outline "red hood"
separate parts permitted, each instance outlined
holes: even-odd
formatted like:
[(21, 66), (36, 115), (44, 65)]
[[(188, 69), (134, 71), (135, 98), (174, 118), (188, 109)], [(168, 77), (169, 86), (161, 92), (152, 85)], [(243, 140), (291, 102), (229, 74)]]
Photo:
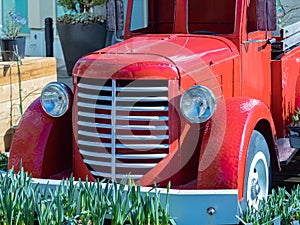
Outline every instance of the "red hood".
[(142, 78), (156, 77), (160, 79), (164, 78), (169, 79), (176, 79), (197, 69), (198, 71), (202, 68), (216, 64), (224, 59), (231, 58), (238, 54), (236, 46), (226, 38), (216, 36), (200, 35), (189, 36), (185, 35), (165, 35), (163, 36), (142, 36), (132, 38), (118, 44), (98, 51), (90, 54), (84, 57), (77, 63), (73, 72), (75, 76), (82, 76), (102, 78), (116, 77), (125, 79)]

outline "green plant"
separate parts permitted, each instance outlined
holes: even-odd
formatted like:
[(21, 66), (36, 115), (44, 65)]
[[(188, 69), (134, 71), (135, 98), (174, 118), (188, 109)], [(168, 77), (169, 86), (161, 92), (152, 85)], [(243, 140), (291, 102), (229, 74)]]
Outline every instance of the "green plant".
[(0, 171), (7, 171), (8, 165), (8, 158), (7, 154), (3, 153), (0, 153)]
[(84, 225), (90, 223), (98, 225), (104, 225), (105, 217), (108, 212), (109, 205), (108, 204), (109, 182), (106, 182), (105, 187), (102, 186), (105, 180), (99, 181), (95, 181), (91, 183), (87, 179), (84, 183), (80, 182), (79, 186), (80, 212), (80, 219)]
[(131, 209), (131, 210), (128, 216), (128, 220), (130, 224), (131, 225), (138, 225), (142, 224), (142, 221), (145, 221), (145, 217), (143, 211), (143, 198), (141, 192), (141, 188), (139, 184), (137, 185), (135, 185), (134, 181), (130, 179), (128, 181), (128, 189), (130, 189), (130, 193), (128, 196), (130, 201), (129, 202), (129, 206)]
[(34, 225), (35, 214), (34, 210), (35, 204), (35, 194), (37, 190), (37, 186), (33, 186), (31, 181), (32, 177), (28, 175), (21, 166), (20, 172), (15, 175), (13, 170), (8, 171), (5, 175), (1, 174), (0, 179), (0, 223), (8, 225), (24, 225), (22, 224), (30, 225)]
[(47, 185), (46, 188), (45, 187), (44, 192), (39, 188), (37, 192), (37, 199), (35, 207), (35, 209), (37, 216), (37, 220), (39, 224), (40, 225), (45, 225), (52, 224), (53, 219), (52, 215), (52, 211), (53, 203), (49, 197), (47, 196), (53, 196), (53, 195), (52, 191), (47, 189)]
[(240, 221), (244, 224), (251, 223), (254, 225), (268, 224), (272, 225), (276, 218), (280, 218), (282, 225), (289, 225), (295, 220), (299, 220), (300, 208), (300, 184), (293, 189), (292, 189), (290, 193), (284, 188), (279, 187), (277, 190), (273, 189), (267, 200), (261, 200), (257, 209), (249, 205), (244, 212), (240, 212), (241, 217), (238, 217)]
[(19, 106), (20, 114), (23, 115), (23, 105), (22, 90), (22, 84), (21, 71), (20, 66), (21, 68), (21, 60), (19, 56), (17, 56), (17, 68), (18, 80), (19, 90), (18, 88), (19, 96)]
[(16, 175), (12, 169), (4, 174), (0, 174), (0, 224), (9, 225), (34, 225), (37, 221), (39, 225), (73, 225), (77, 224), (92, 225), (102, 225), (107, 222), (113, 225), (135, 224), (138, 225), (165, 225), (174, 224), (170, 218), (168, 212), (168, 193), (170, 186), (169, 184), (167, 194), (164, 204), (161, 201), (160, 191), (155, 186), (144, 195), (139, 184), (137, 185), (130, 179), (124, 179), (118, 184), (115, 182), (106, 182), (106, 180), (90, 182), (75, 181), (73, 177), (62, 181), (59, 186), (55, 187), (48, 184), (44, 186), (34, 183), (30, 175), (27, 174), (21, 166), (20, 171)]
[(161, 198), (160, 192), (154, 184), (154, 187), (144, 194), (142, 194), (140, 184), (135, 185), (133, 181), (129, 180), (128, 185), (129, 192), (128, 196), (129, 200), (129, 211), (128, 220), (131, 225), (139, 225), (143, 224), (148, 225), (163, 225), (176, 224), (171, 218), (169, 214), (169, 201), (168, 201), (170, 186), (171, 188), (171, 183), (168, 184), (167, 189), (166, 199), (164, 204), (162, 203)]
[(127, 192), (125, 190), (127, 179), (122, 179), (119, 185), (118, 185), (116, 181), (114, 181), (110, 188), (109, 198), (109, 202), (111, 217), (111, 224), (114, 225), (123, 225), (127, 219), (130, 210), (128, 210), (129, 200), (128, 195), (129, 197), (131, 189), (128, 189)]
[(26, 24), (26, 20), (25, 18), (21, 16), (21, 14), (12, 10), (10, 10), (6, 19), (5, 28), (2, 30), (5, 36), (5, 38), (10, 39), (14, 39), (18, 37), (21, 30), (24, 26)]
[[(23, 104), (25, 100), (34, 94), (39, 91), (39, 89), (35, 89), (31, 91), (24, 96), (23, 97), (22, 91), (23, 93), (22, 82), (22, 74), (21, 70), (22, 62), (21, 57), (15, 52), (13, 52), (13, 53), (15, 57), (15, 63), (14, 63), (9, 66), (9, 70), (10, 90), (10, 104), (11, 102), (10, 109), (10, 126), (13, 127), (18, 127), (14, 124), (13, 123), (13, 111), (15, 106), (17, 106), (19, 110), (20, 114), (20, 116), (16, 119), (15, 123), (17, 124), (24, 112), (24, 109)], [(13, 104), (13, 75), (12, 68), (16, 65), (16, 66), (17, 71), (16, 71), (18, 78), (18, 96), (19, 100), (18, 104)]]
[(103, 15), (99, 15), (94, 12), (94, 7), (97, 6), (102, 5), (106, 3), (106, 0), (58, 0), (58, 5), (63, 7), (65, 14), (57, 18), (57, 22), (64, 23), (74, 24), (79, 23), (89, 23), (98, 22), (102, 23), (105, 22), (105, 18)]
[(299, 116), (300, 118), (300, 108), (298, 107), (295, 111), (292, 117), (293, 122), (293, 126), (299, 125), (298, 124), (300, 120)]

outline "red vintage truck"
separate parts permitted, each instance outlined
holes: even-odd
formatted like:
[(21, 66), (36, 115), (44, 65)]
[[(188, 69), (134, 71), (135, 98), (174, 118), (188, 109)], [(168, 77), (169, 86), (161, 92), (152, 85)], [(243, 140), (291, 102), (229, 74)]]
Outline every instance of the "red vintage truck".
[[(37, 178), (56, 179), (67, 177), (72, 173), (76, 178), (106, 178), (118, 181), (128, 174), (143, 186), (152, 186), (155, 182), (163, 189), (171, 180), (171, 214), (178, 224), (232, 224), (237, 222), (238, 202), (244, 207), (248, 203), (256, 206), (259, 199), (266, 197), (270, 188), (272, 172), (280, 170), (280, 161), (287, 161), (296, 149), (289, 146), (288, 139), (288, 128), (294, 111), (300, 104), (300, 72), (299, 24), (290, 25), (275, 36), (272, 31), (276, 31), (276, 0), (128, 0), (124, 37), (124, 41), (85, 56), (78, 61), (73, 70), (73, 92), (62, 83), (50, 83), (44, 89), (40, 98), (33, 102), (24, 115), (15, 134), (9, 157), (9, 167), (19, 168), (20, 163)], [(132, 20), (141, 14), (139, 21)]]

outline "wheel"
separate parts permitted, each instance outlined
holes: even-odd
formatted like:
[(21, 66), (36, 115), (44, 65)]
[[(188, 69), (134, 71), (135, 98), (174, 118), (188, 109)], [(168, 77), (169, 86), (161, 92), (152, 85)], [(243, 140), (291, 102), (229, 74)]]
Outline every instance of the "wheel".
[(247, 206), (247, 204), (256, 208), (258, 208), (259, 200), (264, 198), (266, 199), (268, 195), (270, 189), (271, 183), (271, 176), (270, 157), (269, 148), (265, 139), (263, 135), (259, 131), (254, 130), (251, 136), (250, 143), (249, 143), (245, 174), (244, 185), (244, 197), (241, 203), (242, 209), (245, 210)]

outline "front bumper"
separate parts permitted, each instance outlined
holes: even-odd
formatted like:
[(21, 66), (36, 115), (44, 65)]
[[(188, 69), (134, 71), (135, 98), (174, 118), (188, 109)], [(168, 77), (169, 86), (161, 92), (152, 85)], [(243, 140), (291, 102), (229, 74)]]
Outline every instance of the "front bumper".
[[(238, 215), (238, 190), (178, 190), (170, 189), (169, 196), (170, 214), (175, 220), (177, 225), (193, 225), (191, 224), (204, 225), (211, 224), (215, 225), (220, 224), (220, 225), (231, 224), (236, 224), (238, 223), (236, 215)], [(209, 215), (209, 210), (212, 210), (213, 214)], [(166, 192), (161, 191), (162, 195)]]

